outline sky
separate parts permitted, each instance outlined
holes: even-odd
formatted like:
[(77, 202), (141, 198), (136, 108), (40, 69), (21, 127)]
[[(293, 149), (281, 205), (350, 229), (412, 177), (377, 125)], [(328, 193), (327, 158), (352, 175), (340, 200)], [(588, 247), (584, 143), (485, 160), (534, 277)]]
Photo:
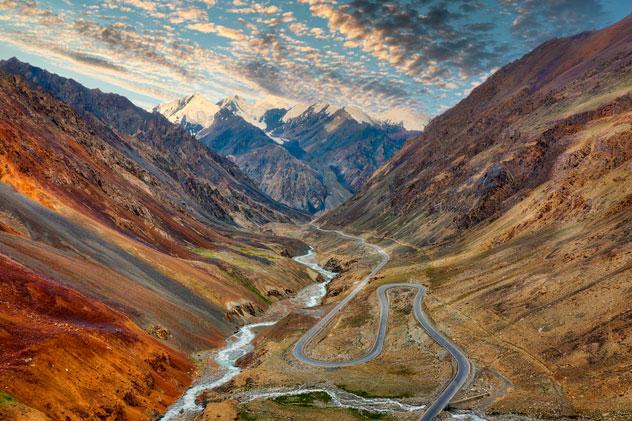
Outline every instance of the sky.
[(258, 0), (0, 0), (0, 59), (15, 57), (64, 76), (73, 78), (87, 86), (124, 95), (140, 106), (149, 109), (160, 103), (194, 93), (200, 93), (214, 101), (236, 94), (253, 101), (269, 98), (295, 103), (327, 102), (338, 106), (355, 105), (374, 115), (386, 115), (395, 121), (399, 118), (421, 128), (427, 120), (454, 105), (498, 68), (520, 57), (548, 39), (603, 27), (616, 22), (632, 12), (632, 0), (419, 0), (395, 1), (371, 0)]

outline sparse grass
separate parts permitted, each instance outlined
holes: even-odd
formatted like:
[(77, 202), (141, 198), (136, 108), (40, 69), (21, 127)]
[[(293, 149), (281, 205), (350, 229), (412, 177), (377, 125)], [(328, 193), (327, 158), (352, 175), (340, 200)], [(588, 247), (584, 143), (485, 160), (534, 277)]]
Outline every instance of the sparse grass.
[(343, 384), (339, 384), (335, 385), (340, 389), (353, 394), (359, 396), (366, 398), (369, 398), (376, 397), (374, 396), (368, 392), (363, 390), (355, 390), (348, 386)]
[[(270, 304), (271, 302), (268, 298), (261, 294), (254, 284), (247, 278), (236, 271), (223, 269), (221, 266), (220, 269), (226, 276), (242, 285), (254, 294), (266, 304)], [(202, 248), (190, 247), (189, 249), (193, 252), (203, 257), (210, 258), (219, 259), (236, 266), (241, 267), (241, 266), (231, 259), (227, 259), (227, 256), (221, 254), (213, 250)], [(246, 248), (242, 248), (241, 251), (245, 252)], [(261, 257), (267, 258), (266, 256), (256, 256)]]
[(5, 404), (16, 402), (15, 398), (9, 394), (8, 394), (4, 392), (0, 392), (0, 405)]
[[(373, 398), (404, 398), (411, 397), (414, 395), (407, 393), (396, 395), (386, 394), (375, 394), (362, 390), (356, 390), (351, 387), (344, 384), (336, 384), (336, 387), (347, 392), (361, 397), (370, 399)], [(410, 373), (404, 373), (407, 374), (412, 374)]]
[(331, 397), (325, 392), (318, 391), (316, 392), (310, 392), (296, 395), (292, 395), (280, 396), (273, 399), (272, 400), (277, 403), (284, 405), (311, 406), (316, 402), (328, 403), (331, 401)]
[(221, 258), (220, 254), (213, 250), (208, 249), (204, 248), (194, 247), (189, 247), (189, 250), (196, 254), (197, 254), (203, 257), (220, 259)]
[(450, 271), (444, 268), (440, 268), (429, 266), (424, 270), (425, 274), (428, 278), (432, 287), (437, 287), (446, 282), (450, 279)]
[(236, 281), (253, 293), (264, 302), (269, 305), (271, 302), (268, 298), (261, 294), (260, 292), (250, 280), (237, 272), (222, 269), (222, 272), (226, 274), (230, 278)]
[(272, 253), (271, 253), (250, 248), (243, 247), (239, 249), (242, 253), (252, 256), (262, 258), (273, 260), (274, 260), (278, 257)]
[(257, 418), (256, 415), (248, 411), (248, 409), (241, 406), (239, 408), (238, 414), (239, 420), (244, 421), (256, 421)]
[(362, 419), (368, 419), (377, 420), (386, 418), (386, 415), (381, 413), (365, 411), (352, 408), (351, 407), (350, 411), (359, 418)]

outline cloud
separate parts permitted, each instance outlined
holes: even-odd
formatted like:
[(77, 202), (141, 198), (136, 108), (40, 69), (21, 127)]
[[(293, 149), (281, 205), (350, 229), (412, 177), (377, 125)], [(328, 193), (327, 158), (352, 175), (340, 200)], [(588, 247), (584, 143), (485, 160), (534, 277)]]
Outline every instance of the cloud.
[[(257, 3), (253, 3), (247, 7), (241, 7), (229, 9), (229, 12), (237, 14), (276, 14), (280, 12), (279, 6), (273, 5), (265, 6), (261, 4)], [(241, 6), (245, 3), (241, 2), (233, 2), (234, 5)]]
[(155, 11), (156, 9), (156, 4), (149, 0), (121, 0), (121, 3), (128, 4), (137, 8), (147, 11)]
[(598, 0), (388, 0), (303, 0), (299, 2), (188, 0), (108, 0), (63, 6), (66, 2), (51, 2), (42, 7), (33, 0), (0, 0), (0, 40), (55, 61), (59, 65), (152, 98), (174, 97), (193, 91), (202, 91), (215, 98), (236, 93), (253, 98), (271, 94), (297, 102), (325, 101), (339, 105), (356, 105), (374, 113), (393, 112), (393, 119), (408, 112), (408, 120), (423, 121), (427, 110), (434, 114), (458, 100), (493, 69), (525, 52), (543, 39), (592, 27), (604, 11)]
[(514, 35), (526, 41), (531, 48), (555, 36), (570, 35), (578, 32), (583, 29), (592, 29), (598, 25), (604, 15), (603, 7), (600, 1), (595, 0), (499, 0), (515, 16), (511, 28)]
[(120, 72), (127, 72), (123, 67), (113, 63), (110, 61), (101, 57), (70, 50), (61, 50), (59, 51), (76, 61), (95, 66), (101, 68), (119, 71)]
[(218, 30), (215, 24), (208, 22), (203, 22), (205, 23), (200, 23), (190, 24), (186, 27), (192, 30), (204, 33), (214, 33)]
[(160, 40), (153, 36), (139, 34), (132, 29), (123, 25), (102, 25), (98, 23), (84, 19), (78, 19), (72, 24), (73, 28), (79, 35), (105, 44), (113, 51), (123, 56), (132, 57), (166, 67), (187, 78), (189, 77), (189, 70), (175, 60), (161, 52), (159, 48)]
[(217, 25), (213, 23), (209, 22), (204, 22), (202, 23), (197, 23), (188, 25), (187, 27), (192, 30), (204, 33), (214, 33), (223, 37), (235, 40), (243, 40), (247, 38), (247, 37), (244, 33), (237, 29), (229, 28), (221, 25)]
[(346, 46), (352, 48), (359, 46), (366, 52), (371, 54), (379, 60), (389, 63), (400, 71), (427, 84), (436, 83), (439, 77), (454, 77), (459, 73), (474, 74), (485, 70), (499, 62), (501, 56), (491, 49), (489, 40), (484, 33), (492, 29), (492, 24), (480, 23), (473, 27), (459, 24), (462, 15), (441, 2), (434, 4), (428, 1), (428, 6), (423, 10), (406, 3), (393, 3), (376, 0), (355, 0), (348, 4), (323, 3), (316, 0), (308, 0), (312, 14), (326, 19), (330, 30), (342, 34), (347, 40)]
[(175, 14), (168, 20), (174, 24), (178, 24), (187, 21), (199, 21), (207, 18), (207, 12), (199, 8), (192, 7), (188, 8), (182, 8), (176, 9)]

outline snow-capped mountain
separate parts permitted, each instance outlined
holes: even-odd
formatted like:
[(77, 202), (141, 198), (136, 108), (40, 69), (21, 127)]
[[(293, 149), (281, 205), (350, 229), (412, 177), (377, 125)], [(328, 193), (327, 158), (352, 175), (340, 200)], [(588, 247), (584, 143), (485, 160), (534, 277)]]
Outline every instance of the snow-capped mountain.
[(225, 98), (219, 101), (216, 105), (221, 109), (226, 109), (235, 115), (240, 117), (248, 123), (261, 129), (265, 129), (267, 125), (261, 120), (266, 110), (259, 108), (242, 97), (238, 95), (233, 95), (235, 96)]
[(342, 110), (352, 119), (361, 124), (365, 123), (373, 125), (378, 125), (382, 122), (370, 116), (359, 108), (355, 106), (336, 107), (336, 106), (326, 103), (315, 103), (313, 104), (298, 104), (288, 110), (286, 114), (282, 117), (283, 122), (287, 123), (297, 119), (304, 119), (310, 116), (319, 115), (330, 116)]
[(221, 108), (200, 94), (193, 94), (186, 97), (161, 104), (154, 108), (154, 111), (163, 115), (170, 121), (176, 124), (180, 124), (192, 132), (195, 133), (205, 127), (211, 126), (215, 115)]
[[(275, 199), (295, 208), (312, 213), (316, 213), (337, 206), (357, 191), (378, 167), (400, 149), (405, 140), (416, 133), (405, 130), (403, 125), (377, 119), (355, 106), (339, 107), (328, 103), (298, 104), (292, 106), (282, 99), (270, 97), (253, 104), (241, 96), (235, 95), (213, 104), (209, 101), (196, 101), (196, 104), (206, 104), (208, 110), (214, 114), (210, 124), (196, 131), (198, 139), (213, 150), (230, 158), (259, 185), (261, 189)], [(192, 121), (185, 110), (175, 105), (186, 102), (187, 98), (157, 107), (159, 112), (172, 112), (166, 117), (182, 114), (179, 123)]]
[(427, 114), (420, 112), (415, 112), (408, 109), (394, 108), (386, 111), (382, 112), (377, 115), (378, 120), (387, 124), (392, 124), (401, 125), (408, 130), (413, 131), (422, 131), (429, 119)]

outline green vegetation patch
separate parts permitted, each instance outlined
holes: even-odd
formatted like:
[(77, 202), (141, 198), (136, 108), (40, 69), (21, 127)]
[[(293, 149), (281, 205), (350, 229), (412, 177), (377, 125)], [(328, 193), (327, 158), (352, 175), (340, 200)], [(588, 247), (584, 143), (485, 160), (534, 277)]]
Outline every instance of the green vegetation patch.
[(196, 247), (189, 247), (189, 250), (196, 254), (203, 257), (220, 259), (221, 258), (220, 254), (213, 250), (204, 248)]
[(386, 415), (382, 413), (372, 412), (367, 411), (363, 410), (359, 410), (354, 408), (350, 409), (353, 414), (360, 419), (369, 419), (376, 420), (385, 419)]
[(309, 406), (312, 406), (315, 402), (328, 403), (331, 401), (331, 397), (326, 392), (322, 391), (315, 391), (301, 394), (293, 395), (286, 395), (277, 397), (271, 400), (277, 403), (284, 405)]
[(424, 271), (430, 282), (433, 287), (437, 287), (448, 281), (452, 275), (450, 269), (446, 268), (440, 268), (428, 266)]
[(406, 398), (414, 396), (410, 393), (396, 394), (374, 394), (367, 391), (361, 390), (357, 390), (347, 385), (343, 384), (336, 384), (336, 387), (349, 393), (365, 398)]
[(258, 250), (256, 249), (243, 247), (239, 249), (242, 253), (252, 256), (267, 259), (274, 260), (278, 257), (272, 253)]
[(3, 404), (11, 403), (16, 402), (16, 399), (12, 396), (9, 394), (2, 392), (0, 392), (0, 405)]
[(220, 268), (227, 276), (236, 281), (242, 285), (253, 293), (260, 299), (267, 304), (270, 304), (271, 302), (268, 298), (261, 294), (260, 292), (252, 282), (238, 271), (228, 270), (224, 268)]

